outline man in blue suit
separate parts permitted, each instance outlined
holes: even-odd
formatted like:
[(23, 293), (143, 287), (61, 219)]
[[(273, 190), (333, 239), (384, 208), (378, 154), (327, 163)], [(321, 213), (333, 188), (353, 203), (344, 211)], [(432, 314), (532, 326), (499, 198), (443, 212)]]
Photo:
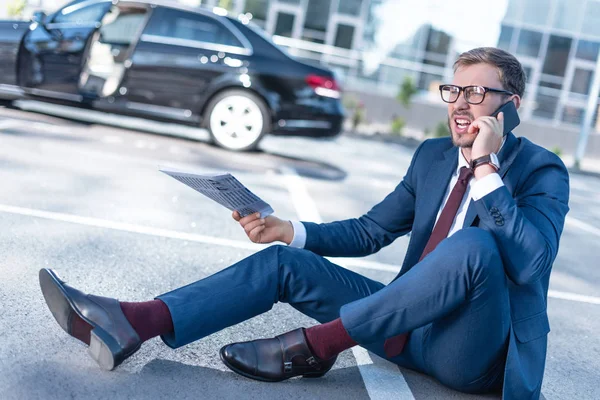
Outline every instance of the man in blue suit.
[[(277, 302), (284, 302), (322, 323), (307, 329), (302, 328), (271, 338), (227, 345), (220, 352), (225, 364), (240, 375), (264, 381), (279, 381), (295, 376), (322, 377), (333, 365), (339, 352), (358, 344), (399, 365), (431, 375), (447, 386), (469, 393), (502, 392), (505, 399), (534, 399), (540, 397), (549, 328), (546, 308), (549, 279), (568, 208), (569, 183), (567, 169), (556, 155), (510, 133), (503, 137), (503, 114), (492, 117), (494, 110), (511, 100), (518, 109), (525, 87), (525, 74), (516, 57), (496, 48), (477, 48), (462, 54), (456, 62), (453, 83), (440, 86), (441, 97), (447, 104), (451, 138), (425, 140), (416, 151), (406, 174), (394, 191), (360, 218), (321, 224), (284, 221), (272, 216), (262, 219), (254, 214), (243, 218), (233, 213), (252, 241), (260, 243), (283, 242), (291, 246), (272, 246), (220, 272), (144, 303), (128, 303), (86, 294), (66, 284), (51, 270), (40, 270), (40, 284), (48, 306), (64, 331), (89, 344), (89, 353), (104, 369), (111, 369), (133, 354), (145, 340), (160, 335), (168, 346), (177, 348), (269, 310)], [(323, 256), (367, 256), (411, 231), (411, 239), (400, 274), (387, 286), (328, 262)]]

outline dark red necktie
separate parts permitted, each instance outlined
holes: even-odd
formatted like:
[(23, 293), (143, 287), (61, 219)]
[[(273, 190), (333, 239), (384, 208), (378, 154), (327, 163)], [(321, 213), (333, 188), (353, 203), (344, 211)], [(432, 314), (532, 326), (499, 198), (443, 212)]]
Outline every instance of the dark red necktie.
[[(440, 242), (447, 237), (466, 191), (469, 181), (473, 176), (473, 172), (470, 168), (461, 167), (458, 180), (451, 192), (449, 197), (432, 232), (423, 252), (419, 260), (420, 261), (432, 251), (433, 251)], [(384, 351), (388, 357), (395, 357), (401, 353), (405, 345), (408, 335), (406, 333), (387, 339), (384, 344)]]

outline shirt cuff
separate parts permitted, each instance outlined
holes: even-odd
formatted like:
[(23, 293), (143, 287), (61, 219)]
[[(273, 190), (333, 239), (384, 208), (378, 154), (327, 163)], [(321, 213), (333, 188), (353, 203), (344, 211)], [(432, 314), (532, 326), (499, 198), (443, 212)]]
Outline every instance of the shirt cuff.
[(473, 200), (477, 201), (485, 196), (490, 193), (504, 185), (503, 181), (497, 173), (493, 173), (486, 176), (481, 179), (474, 182), (471, 188), (471, 193)]
[(301, 248), (305, 248), (307, 234), (305, 226), (301, 222), (292, 220), (291, 223), (293, 227), (294, 233), (293, 239), (289, 245), (290, 247)]

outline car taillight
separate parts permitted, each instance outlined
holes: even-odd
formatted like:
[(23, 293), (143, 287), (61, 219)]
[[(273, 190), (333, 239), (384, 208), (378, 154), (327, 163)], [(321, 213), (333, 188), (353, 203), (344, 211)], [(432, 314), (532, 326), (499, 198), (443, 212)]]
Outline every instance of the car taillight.
[(334, 79), (330, 77), (322, 76), (312, 74), (307, 76), (305, 80), (308, 85), (313, 88), (316, 94), (327, 97), (336, 98), (340, 98), (340, 89), (337, 83)]

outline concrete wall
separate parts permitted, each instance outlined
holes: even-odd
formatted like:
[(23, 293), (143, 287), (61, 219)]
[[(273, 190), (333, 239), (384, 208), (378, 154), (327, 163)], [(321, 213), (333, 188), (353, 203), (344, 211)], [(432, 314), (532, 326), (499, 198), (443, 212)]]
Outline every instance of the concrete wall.
[[(364, 105), (366, 113), (366, 124), (372, 124), (377, 127), (383, 132), (387, 131), (394, 116), (399, 116), (405, 118), (407, 127), (417, 129), (422, 131), (426, 129), (432, 131), (439, 122), (445, 122), (447, 118), (447, 107), (440, 100), (440, 104), (431, 103), (425, 100), (415, 99), (410, 109), (406, 110), (393, 98), (372, 94), (347, 91), (345, 95), (353, 96)], [(514, 133), (519, 136), (523, 136), (544, 147), (550, 149), (557, 147), (566, 155), (574, 154), (579, 136), (579, 128), (564, 126), (557, 127), (542, 121), (535, 121), (529, 120), (521, 123)], [(600, 134), (592, 131), (589, 137), (585, 156), (600, 159)]]

